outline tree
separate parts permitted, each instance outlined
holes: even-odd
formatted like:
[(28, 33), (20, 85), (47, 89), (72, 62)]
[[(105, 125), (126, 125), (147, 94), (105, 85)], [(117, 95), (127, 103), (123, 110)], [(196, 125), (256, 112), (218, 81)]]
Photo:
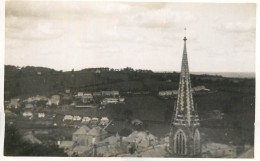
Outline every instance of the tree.
[(21, 136), (17, 129), (13, 126), (9, 126), (6, 124), (5, 134), (4, 149), (4, 155), (7, 156), (68, 156), (62, 151), (64, 150), (57, 147), (59, 146), (53, 145), (49, 145), (51, 146), (38, 144), (33, 144), (23, 141)]

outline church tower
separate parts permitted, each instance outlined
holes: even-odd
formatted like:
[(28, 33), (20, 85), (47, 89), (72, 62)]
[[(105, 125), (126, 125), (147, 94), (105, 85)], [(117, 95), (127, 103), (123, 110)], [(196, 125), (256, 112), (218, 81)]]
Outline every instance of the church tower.
[(185, 34), (184, 41), (184, 46), (183, 53), (181, 70), (179, 86), (177, 104), (175, 107), (171, 124), (170, 141), (170, 149), (173, 155), (177, 157), (194, 157), (199, 156), (201, 152), (200, 138), (199, 125), (200, 127), (199, 119), (197, 111), (194, 107), (193, 96), (192, 97), (191, 86), (190, 75), (189, 73), (188, 62), (186, 44), (187, 39)]

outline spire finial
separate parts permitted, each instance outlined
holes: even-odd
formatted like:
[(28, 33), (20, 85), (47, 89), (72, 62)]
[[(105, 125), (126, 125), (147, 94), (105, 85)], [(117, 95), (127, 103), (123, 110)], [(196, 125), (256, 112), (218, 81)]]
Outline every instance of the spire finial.
[(186, 30), (187, 30), (185, 26), (184, 30), (185, 32), (184, 39), (182, 40), (186, 41), (187, 40), (186, 35)]

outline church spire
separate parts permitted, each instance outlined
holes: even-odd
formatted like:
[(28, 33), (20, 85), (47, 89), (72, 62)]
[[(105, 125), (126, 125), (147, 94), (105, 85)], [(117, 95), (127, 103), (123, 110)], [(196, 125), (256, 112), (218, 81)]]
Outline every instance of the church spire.
[(186, 45), (187, 38), (186, 37), (186, 27), (185, 30), (185, 36), (183, 40), (184, 40), (184, 46), (183, 53), (181, 71), (180, 78), (178, 95), (177, 102), (177, 107), (175, 113), (173, 124), (178, 125), (183, 125), (187, 126), (194, 125), (199, 125), (198, 120), (199, 122), (197, 113), (194, 108), (193, 98), (191, 88), (191, 84), (189, 71), (188, 62), (187, 52)]
[(189, 71), (186, 44), (187, 39), (186, 36), (186, 29), (185, 27), (184, 45), (182, 61), (181, 69), (179, 86), (177, 102), (175, 110), (173, 115), (173, 119), (169, 139), (170, 148), (172, 151), (173, 156), (199, 156), (201, 152), (200, 136), (199, 127), (199, 119), (197, 111), (194, 107), (193, 98), (191, 88), (191, 83)]

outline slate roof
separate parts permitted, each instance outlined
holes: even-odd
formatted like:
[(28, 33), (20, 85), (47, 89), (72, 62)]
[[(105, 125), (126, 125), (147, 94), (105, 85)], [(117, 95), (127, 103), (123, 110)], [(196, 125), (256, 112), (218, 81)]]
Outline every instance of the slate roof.
[(67, 147), (71, 147), (76, 143), (73, 141), (61, 141), (60, 145), (58, 146), (61, 148)]
[(87, 134), (88, 135), (96, 136), (100, 135), (107, 134), (107, 132), (101, 128), (97, 126), (97, 127), (92, 128)]
[(79, 134), (79, 135), (83, 134), (87, 134), (90, 130), (91, 129), (86, 126), (84, 125), (82, 126), (75, 132), (72, 134)]

